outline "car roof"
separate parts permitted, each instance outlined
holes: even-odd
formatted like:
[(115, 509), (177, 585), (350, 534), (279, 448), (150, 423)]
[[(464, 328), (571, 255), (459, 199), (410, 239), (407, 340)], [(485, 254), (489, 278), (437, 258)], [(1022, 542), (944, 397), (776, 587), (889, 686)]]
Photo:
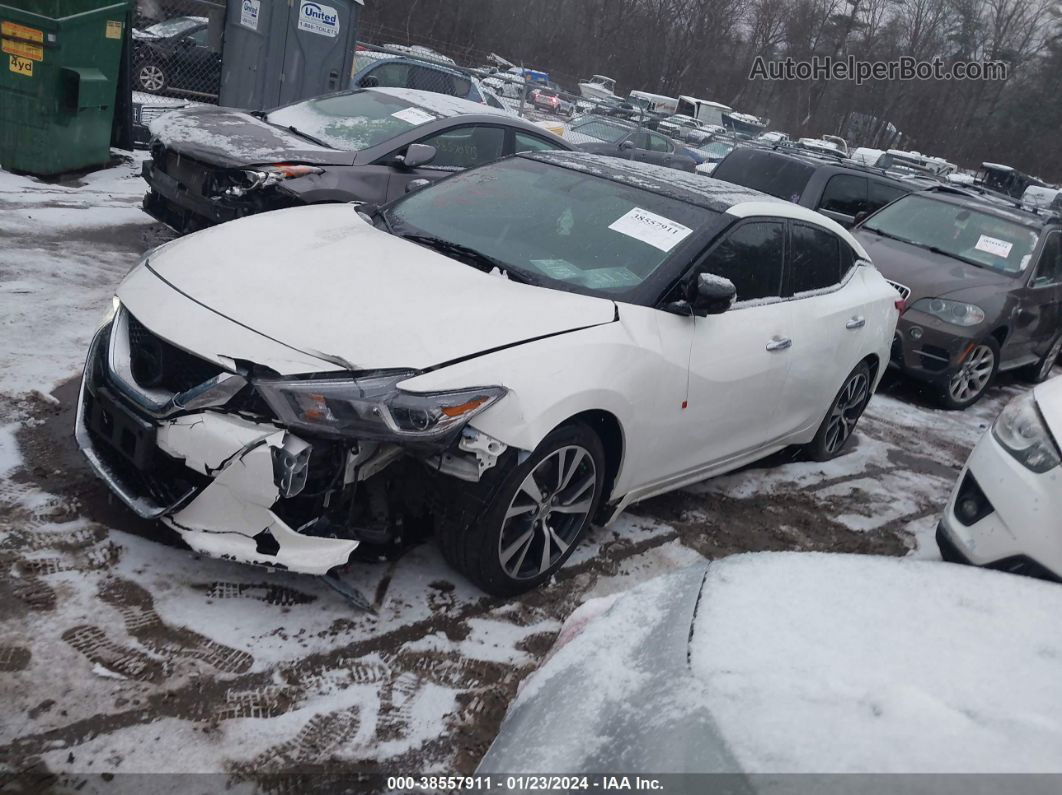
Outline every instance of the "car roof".
[(406, 101), (421, 108), (437, 113), (445, 117), (450, 117), (469, 114), (482, 115), (495, 115), (511, 119), (515, 118), (512, 114), (504, 110), (492, 107), (484, 103), (480, 103), (446, 94), (435, 93), (417, 89), (382, 87), (373, 87), (366, 90), (384, 93)]
[(817, 169), (839, 174), (848, 173), (857, 173), (902, 185), (908, 184), (906, 176), (892, 173), (887, 170), (866, 165), (844, 157), (838, 152), (836, 156), (831, 155), (825, 150), (811, 151), (778, 144), (765, 145), (754, 141), (743, 141), (740, 148), (758, 151), (781, 157), (787, 158), (805, 163)]

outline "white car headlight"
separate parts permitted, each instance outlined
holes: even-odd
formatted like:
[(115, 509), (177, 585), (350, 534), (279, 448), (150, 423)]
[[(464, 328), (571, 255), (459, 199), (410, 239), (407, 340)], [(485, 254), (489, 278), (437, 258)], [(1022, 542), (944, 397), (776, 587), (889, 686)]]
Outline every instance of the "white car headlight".
[(1006, 451), (1026, 467), (1036, 473), (1044, 473), (1057, 466), (1062, 460), (1058, 447), (1044, 423), (1031, 393), (1027, 393), (1009, 402), (996, 420), (992, 428), (993, 436)]
[(984, 311), (978, 306), (962, 302), (939, 298), (921, 298), (910, 307), (934, 316), (946, 322), (963, 327), (975, 326), (983, 322), (985, 318)]
[(492, 386), (431, 393), (414, 393), (401, 390), (396, 384), (415, 375), (413, 371), (391, 371), (359, 378), (334, 378), (299, 380), (257, 380), (255, 387), (283, 424), (319, 433), (328, 433), (362, 439), (398, 441), (436, 440), (460, 429), (471, 419), (505, 395), (504, 387)]

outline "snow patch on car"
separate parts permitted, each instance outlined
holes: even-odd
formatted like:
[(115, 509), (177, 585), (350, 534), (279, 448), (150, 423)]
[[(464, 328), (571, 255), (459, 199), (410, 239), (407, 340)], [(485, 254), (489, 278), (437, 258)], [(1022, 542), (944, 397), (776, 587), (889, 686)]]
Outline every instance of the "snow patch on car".
[(1062, 655), (1057, 642), (1057, 622), (1062, 610), (1062, 590), (1054, 585), (1001, 573), (936, 563), (874, 557), (807, 553), (773, 553), (735, 556), (710, 565), (691, 639), (691, 668), (704, 687), (700, 692), (745, 771), (761, 773), (839, 772), (1062, 772)]

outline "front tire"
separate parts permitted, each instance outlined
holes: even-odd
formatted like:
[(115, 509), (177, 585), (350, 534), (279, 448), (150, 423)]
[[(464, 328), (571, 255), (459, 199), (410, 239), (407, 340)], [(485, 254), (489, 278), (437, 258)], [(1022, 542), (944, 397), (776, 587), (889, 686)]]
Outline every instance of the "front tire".
[(1060, 332), (1052, 342), (1046, 354), (1038, 363), (1027, 368), (1022, 373), (1025, 378), (1032, 383), (1037, 384), (1047, 380), (1060, 354), (1062, 354), (1062, 332)]
[(993, 381), (999, 367), (999, 345), (994, 338), (988, 337), (974, 345), (959, 368), (939, 390), (938, 397), (942, 407), (951, 410), (962, 410), (972, 405), (981, 399)]
[(502, 479), (469, 525), (456, 521), (442, 521), (437, 529), (441, 549), (449, 563), (487, 593), (498, 596), (511, 596), (533, 589), (550, 578), (567, 560), (588, 528), (600, 502), (604, 484), (605, 456), (601, 441), (593, 431), (582, 423), (573, 423), (552, 431), (524, 462), (513, 467)]
[(822, 462), (828, 461), (840, 455), (849, 439), (871, 396), (871, 373), (867, 362), (860, 362), (847, 378), (833, 401), (814, 438), (805, 448), (805, 455), (812, 460)]

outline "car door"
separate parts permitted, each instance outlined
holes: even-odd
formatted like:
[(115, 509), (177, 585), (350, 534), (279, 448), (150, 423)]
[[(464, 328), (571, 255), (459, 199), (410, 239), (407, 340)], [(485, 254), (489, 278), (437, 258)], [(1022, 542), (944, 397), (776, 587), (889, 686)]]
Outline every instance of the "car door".
[(416, 142), (436, 147), (437, 154), (431, 162), (423, 166), (411, 169), (394, 167), (387, 187), (387, 201), (403, 195), (412, 181), (424, 179), (434, 181), (457, 171), (488, 163), (501, 157), (506, 151), (506, 139), (508, 128), (502, 125), (473, 124), (454, 126), (428, 135)]
[(808, 223), (793, 221), (790, 225), (786, 293), (792, 313), (793, 341), (786, 384), (780, 414), (785, 416), (789, 432), (796, 432), (819, 424), (846, 376), (863, 356), (869, 345), (866, 339), (869, 291), (858, 272), (856, 254), (849, 245), (828, 229)]
[(1028, 356), (1042, 356), (1062, 326), (1062, 233), (1053, 230), (1045, 236), (1033, 271), (1026, 286), (1016, 291), (1015, 297), (1017, 304), (1014, 313), (1013, 329), (1006, 345), (1007, 360)]
[(711, 463), (721, 463), (766, 446), (781, 434), (786, 424), (779, 419), (778, 408), (785, 385), (793, 335), (788, 304), (782, 297), (784, 261), (785, 221), (774, 218), (749, 218), (733, 226), (693, 267), (694, 272), (706, 272), (729, 279), (738, 290), (734, 307), (721, 314), (694, 318), (694, 332), (690, 350), (687, 433), (681, 438), (666, 441), (674, 447), (676, 460), (683, 472)]
[(673, 163), (675, 149), (673, 144), (667, 137), (656, 132), (648, 131), (649, 154), (646, 161), (657, 164), (670, 167)]

